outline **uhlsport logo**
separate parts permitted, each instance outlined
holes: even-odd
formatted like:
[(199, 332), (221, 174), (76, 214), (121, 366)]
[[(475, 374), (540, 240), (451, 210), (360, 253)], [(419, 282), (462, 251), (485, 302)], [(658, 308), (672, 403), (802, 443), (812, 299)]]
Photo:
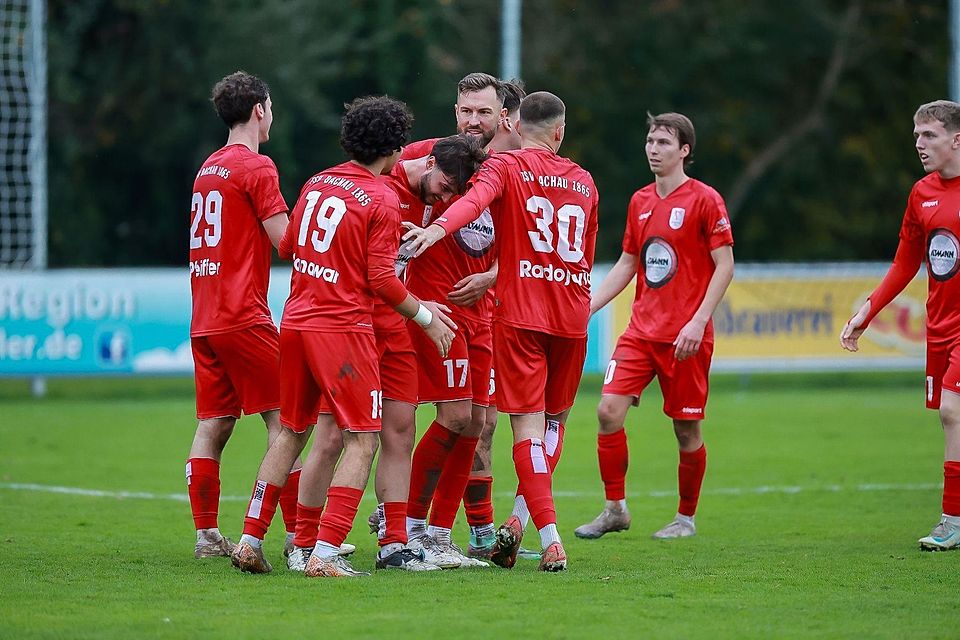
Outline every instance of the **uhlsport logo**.
[(675, 274), (677, 269), (677, 258), (675, 250), (665, 239), (658, 237), (650, 237), (643, 246), (640, 257), (643, 261), (645, 284), (651, 288), (660, 288), (669, 282)]
[(937, 228), (931, 232), (927, 242), (928, 264), (930, 273), (933, 278), (939, 281), (944, 281), (953, 277), (957, 272), (960, 265), (960, 243), (954, 233), (944, 228)]

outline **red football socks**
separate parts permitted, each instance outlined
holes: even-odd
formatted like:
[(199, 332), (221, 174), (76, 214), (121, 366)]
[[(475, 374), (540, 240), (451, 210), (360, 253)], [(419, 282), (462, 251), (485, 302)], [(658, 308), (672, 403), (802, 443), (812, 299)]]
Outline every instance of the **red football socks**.
[(323, 510), (323, 506), (315, 507), (307, 506), (297, 502), (297, 519), (295, 531), (295, 537), (293, 542), (296, 547), (307, 548), (313, 547), (317, 539), (317, 535)]
[(494, 517), (491, 493), (493, 478), (489, 476), (481, 476), (479, 477), (469, 477), (463, 499), (464, 508), (469, 526), (477, 527), (492, 523)]
[(942, 504), (942, 513), (951, 516), (960, 516), (960, 461), (951, 461), (944, 461), (944, 484)]
[(344, 486), (331, 486), (328, 491), (326, 507), (321, 519), (317, 539), (334, 547), (339, 547), (345, 540), (352, 526), (363, 493), (362, 489)]
[(548, 524), (556, 524), (556, 515), (552, 492), (551, 474), (544, 449), (542, 440), (534, 438), (516, 443), (513, 448), (513, 456), (519, 483), (518, 491), (524, 498), (534, 524), (539, 531)]
[(691, 452), (679, 451), (680, 460), (678, 468), (678, 485), (680, 497), (678, 511), (681, 515), (693, 517), (695, 515), (706, 466), (707, 452), (704, 444), (698, 450)]
[(610, 434), (598, 433), (598, 456), (600, 473), (605, 489), (605, 496), (607, 500), (615, 501), (625, 499), (625, 483), (629, 457), (625, 429)]
[(461, 436), (457, 439), (446, 460), (438, 482), (433, 500), (429, 523), (432, 526), (447, 529), (452, 528), (465, 490), (468, 482), (475, 452), (479, 438)]
[(425, 520), (446, 460), (458, 438), (458, 434), (451, 431), (434, 420), (417, 445), (412, 458), (411, 475), (407, 511), (407, 517), (421, 520)]
[(547, 420), (544, 442), (551, 473), (555, 472), (558, 463), (562, 452), (564, 436), (565, 425), (555, 420)]
[(378, 543), (380, 547), (393, 543), (397, 543), (405, 545), (408, 541), (406, 526), (406, 510), (407, 506), (406, 502), (386, 502), (382, 504), (383, 510), (381, 514), (382, 521), (378, 535)]
[(218, 528), (218, 510), (220, 491), (219, 462), (210, 458), (189, 458), (186, 465), (186, 478), (188, 486), (188, 494), (196, 530)]
[(263, 540), (269, 527), (277, 508), (282, 488), (277, 486), (257, 479), (244, 521), (243, 533), (254, 537)]
[(297, 502), (301, 470), (297, 469), (289, 474), (287, 481), (282, 490), (280, 496), (279, 503), (286, 530), (289, 534), (295, 532), (298, 518), (297, 513)]

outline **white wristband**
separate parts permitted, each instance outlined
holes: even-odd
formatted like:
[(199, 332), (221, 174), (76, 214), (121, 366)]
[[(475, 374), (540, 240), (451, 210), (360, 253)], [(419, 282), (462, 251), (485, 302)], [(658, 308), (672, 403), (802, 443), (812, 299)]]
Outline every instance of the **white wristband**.
[(412, 318), (412, 320), (422, 327), (427, 327), (432, 321), (433, 315), (429, 309), (422, 304), (420, 304), (418, 311)]

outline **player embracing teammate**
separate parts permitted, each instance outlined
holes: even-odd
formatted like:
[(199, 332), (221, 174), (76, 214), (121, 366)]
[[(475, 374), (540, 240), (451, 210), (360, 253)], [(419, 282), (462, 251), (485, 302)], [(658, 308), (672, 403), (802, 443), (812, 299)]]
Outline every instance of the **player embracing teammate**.
[[(598, 192), (590, 174), (568, 159), (556, 155), (565, 133), (565, 106), (558, 97), (545, 91), (527, 95), (520, 107), (521, 150), (493, 154), (475, 176), (471, 190), (425, 229), (411, 229), (405, 237), (416, 255), (473, 221), (489, 206), (498, 237), (497, 305), (494, 317), (494, 357), (498, 373), (497, 408), (509, 416), (514, 437), (513, 455), (519, 486), (544, 547), (539, 569), (555, 572), (566, 568), (566, 555), (557, 529), (550, 468), (544, 448), (546, 418), (564, 422), (573, 403), (584, 363), (590, 302), (590, 278), (597, 230)], [(524, 531), (518, 518), (512, 515), (498, 530), (490, 559), (502, 567), (513, 567)]]
[(338, 554), (340, 545), (349, 532), (371, 469), (381, 423), (382, 392), (372, 316), (375, 295), (420, 326), (441, 354), (446, 355), (453, 337), (449, 321), (436, 305), (423, 304), (409, 294), (393, 270), (398, 248), (399, 203), (394, 192), (379, 177), (392, 169), (408, 136), (413, 117), (403, 103), (385, 97), (359, 99), (350, 104), (342, 122), (341, 144), (351, 160), (311, 177), (302, 190), (280, 248), (281, 256), (293, 259), (290, 296), (285, 305), (280, 334), (281, 424), (285, 427), (269, 449), (261, 465), (245, 519), (244, 532), (232, 555), (234, 565), (243, 571), (262, 573), (272, 570), (260, 546), (272, 518), (289, 468), (305, 445), (318, 415), (325, 408), (342, 431), (343, 453), (331, 480), (312, 553), (306, 563), (305, 574), (311, 577), (350, 577), (362, 575)]

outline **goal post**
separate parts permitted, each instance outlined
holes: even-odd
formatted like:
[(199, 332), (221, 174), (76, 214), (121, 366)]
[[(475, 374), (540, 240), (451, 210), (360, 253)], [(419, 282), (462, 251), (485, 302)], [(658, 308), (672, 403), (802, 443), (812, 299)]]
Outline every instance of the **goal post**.
[(47, 87), (45, 27), (45, 0), (3, 0), (0, 4), (0, 269), (39, 270), (47, 267), (47, 137), (46, 133)]

